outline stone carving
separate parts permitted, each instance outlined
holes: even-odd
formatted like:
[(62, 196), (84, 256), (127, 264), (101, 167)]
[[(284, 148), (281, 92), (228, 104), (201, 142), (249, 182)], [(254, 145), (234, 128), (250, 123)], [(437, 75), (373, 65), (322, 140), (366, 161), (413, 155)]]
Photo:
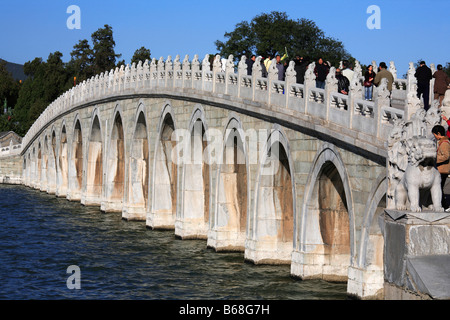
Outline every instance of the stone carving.
[(214, 58), (213, 65), (213, 71), (216, 73), (222, 72), (222, 63), (220, 55), (216, 55)]
[(435, 124), (440, 122), (440, 110), (432, 106), (427, 112), (422, 108), (412, 115), (411, 120), (406, 122), (400, 119), (395, 118), (393, 128), (388, 139), (388, 177), (389, 185), (387, 195), (387, 207), (393, 209), (402, 210), (408, 210), (407, 205), (409, 201), (409, 210), (416, 212), (420, 212), (423, 206), (430, 210), (441, 212), (444, 210), (441, 205), (442, 192), (440, 184), (441, 180), (439, 172), (435, 167), (436, 155), (436, 143), (434, 139), (430, 137), (432, 128)]
[(335, 67), (331, 67), (328, 74), (326, 78), (326, 84), (325, 88), (331, 92), (337, 92), (338, 90), (338, 81), (336, 78), (336, 69)]
[(394, 61), (390, 61), (389, 71), (390, 71), (394, 78), (395, 81), (397, 78), (397, 69), (396, 69)]
[(295, 63), (294, 61), (290, 61), (287, 70), (286, 68), (285, 77), (285, 81), (290, 83), (294, 83), (296, 82), (296, 78)]
[(258, 78), (262, 77), (262, 71), (261, 60), (261, 56), (258, 56), (253, 64), (252, 69), (252, 75)]
[(315, 62), (313, 62), (309, 64), (305, 73), (305, 78), (304, 76), (305, 82), (305, 83), (310, 82), (315, 82), (313, 81), (317, 78), (316, 77), (314, 73), (315, 66)]
[(234, 67), (235, 69), (234, 60), (234, 56), (230, 54), (226, 62), (225, 71), (228, 73), (234, 73)]
[(238, 64), (238, 73), (241, 75), (247, 75), (247, 68), (246, 59), (247, 59), (245, 55), (243, 55), (240, 60)]

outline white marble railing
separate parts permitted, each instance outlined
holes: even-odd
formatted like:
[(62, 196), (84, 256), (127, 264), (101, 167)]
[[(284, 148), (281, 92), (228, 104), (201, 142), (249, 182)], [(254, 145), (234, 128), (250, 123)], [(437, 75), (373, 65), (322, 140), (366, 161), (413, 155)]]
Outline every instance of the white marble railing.
[(21, 144), (13, 145), (12, 142), (9, 146), (1, 147), (0, 150), (0, 157), (3, 157), (17, 155), (21, 153), (23, 144)]
[[(156, 59), (120, 67), (95, 76), (79, 84), (63, 94), (48, 106), (31, 127), (21, 142), (25, 148), (46, 125), (59, 116), (75, 107), (108, 97), (151, 92), (153, 90), (172, 90), (179, 93), (181, 89), (191, 90), (217, 96), (226, 95), (266, 104), (269, 109), (275, 107), (277, 111), (288, 109), (332, 122), (350, 129), (372, 135), (378, 139), (385, 140), (389, 131), (384, 128), (391, 125), (388, 120), (391, 113), (403, 117), (403, 110), (391, 110), (389, 98), (386, 99), (386, 84), (374, 89), (375, 102), (362, 101), (364, 92), (361, 79), (362, 73), (358, 62), (356, 66), (354, 79), (351, 83), (349, 95), (337, 94), (337, 81), (335, 77), (335, 68), (331, 69), (326, 82), (326, 89), (319, 89), (315, 87), (314, 63), (310, 64), (305, 74), (305, 84), (296, 84), (294, 65), (292, 61), (286, 71), (285, 81), (278, 81), (275, 59), (269, 68), (267, 78), (262, 77), (260, 58), (254, 63), (252, 76), (248, 76), (244, 57), (242, 57), (235, 72), (234, 56), (229, 57), (225, 66), (222, 66), (220, 56), (216, 56), (211, 68), (207, 54), (201, 64), (196, 54), (191, 62), (187, 54), (183, 62), (178, 55), (173, 62), (170, 56), (165, 62), (162, 57), (157, 63)], [(393, 95), (406, 98), (409, 80), (396, 80)]]

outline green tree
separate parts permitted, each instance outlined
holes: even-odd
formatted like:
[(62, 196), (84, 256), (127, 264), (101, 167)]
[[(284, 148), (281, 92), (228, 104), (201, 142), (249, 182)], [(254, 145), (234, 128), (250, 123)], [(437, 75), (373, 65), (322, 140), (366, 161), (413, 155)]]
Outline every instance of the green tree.
[(11, 73), (6, 69), (6, 61), (0, 61), (0, 101), (1, 113), (3, 113), (3, 105), (6, 98), (7, 104), (9, 107), (13, 107), (16, 103), (20, 86), (18, 82), (14, 80)]
[(136, 50), (131, 60), (131, 63), (135, 63), (137, 64), (141, 60), (143, 64), (145, 61), (146, 60), (151, 60), (151, 54), (150, 49), (146, 49), (143, 45), (142, 47)]
[[(20, 86), (18, 82), (13, 79), (12, 75), (6, 68), (6, 61), (0, 61), (0, 132), (7, 131), (14, 131), (16, 130), (13, 117), (11, 116), (12, 112), (8, 110), (15, 105), (18, 97)], [(4, 114), (4, 104), (5, 100), (8, 111)]]
[(67, 66), (69, 73), (71, 74), (71, 78), (76, 77), (78, 83), (80, 83), (85, 80), (86, 80), (95, 75), (93, 65), (94, 55), (89, 43), (87, 39), (78, 41), (80, 42), (74, 46), (71, 55), (71, 59)]
[(445, 66), (444, 65), (443, 70), (450, 78), (450, 62), (447, 62)]
[(253, 18), (250, 22), (243, 21), (237, 24), (235, 30), (225, 33), (225, 42), (217, 40), (215, 44), (220, 54), (225, 56), (232, 54), (238, 60), (243, 54), (248, 56), (253, 53), (265, 57), (269, 56), (273, 57), (277, 54), (283, 55), (286, 49), (290, 57), (294, 57), (295, 55), (306, 56), (316, 59), (320, 57), (331, 62), (334, 66), (344, 59), (352, 60), (351, 55), (346, 51), (342, 42), (327, 36), (312, 20), (304, 19), (291, 20), (285, 12), (274, 11), (270, 13), (263, 13)]
[(24, 135), (32, 124), (51, 102), (55, 100), (63, 93), (69, 89), (72, 84), (70, 82), (70, 75), (67, 70), (65, 65), (62, 60), (62, 53), (58, 51), (49, 55), (46, 63), (40, 58), (36, 58), (32, 61), (25, 63), (24, 70), (25, 74), (29, 76), (24, 82), (19, 92), (18, 98), (13, 113), (13, 117), (19, 124), (16, 130), (18, 134)]
[(116, 59), (121, 57), (121, 54), (116, 54), (114, 49), (116, 45), (113, 36), (113, 32), (112, 27), (106, 24), (104, 28), (100, 28), (91, 35), (93, 46), (93, 68), (94, 74), (99, 74), (103, 72), (108, 71), (115, 68), (116, 64)]

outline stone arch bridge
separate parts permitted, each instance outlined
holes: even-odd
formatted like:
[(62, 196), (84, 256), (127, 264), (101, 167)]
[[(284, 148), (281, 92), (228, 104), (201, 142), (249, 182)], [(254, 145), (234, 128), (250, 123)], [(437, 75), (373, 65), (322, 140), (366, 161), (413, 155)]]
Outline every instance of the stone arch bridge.
[(396, 81), (391, 96), (385, 83), (375, 89), (374, 101), (364, 101), (361, 69), (357, 63), (349, 95), (339, 95), (333, 67), (328, 77), (325, 89), (315, 88), (314, 63), (308, 67), (304, 84), (296, 84), (292, 63), (287, 70), (285, 81), (278, 81), (274, 62), (265, 79), (258, 64), (254, 63), (253, 74), (248, 77), (244, 57), (235, 69), (232, 55), (223, 66), (218, 55), (211, 66), (207, 55), (201, 63), (196, 55), (191, 62), (188, 56), (181, 62), (178, 55), (172, 62), (171, 57), (119, 68), (98, 75), (74, 87), (48, 106), (23, 139), (20, 157), (23, 184), (87, 206), (99, 206), (104, 212), (121, 212), (124, 219), (145, 221), (148, 228), (174, 230), (175, 235), (183, 239), (205, 239), (208, 246), (218, 251), (242, 251), (246, 260), (256, 263), (290, 264), (292, 277), (347, 281), (349, 294), (363, 299), (383, 297), (383, 238), (377, 219), (386, 206), (386, 141), (394, 119), (405, 117), (412, 106), (408, 93), (411, 89), (410, 78)]

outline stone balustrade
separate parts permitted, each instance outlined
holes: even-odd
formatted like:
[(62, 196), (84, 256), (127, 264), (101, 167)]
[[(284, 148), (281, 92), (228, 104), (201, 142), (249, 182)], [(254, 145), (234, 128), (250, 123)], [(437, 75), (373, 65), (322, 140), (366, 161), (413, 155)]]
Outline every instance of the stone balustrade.
[[(91, 102), (109, 97), (150, 92), (154, 89), (163, 89), (176, 91), (191, 90), (218, 96), (228, 96), (261, 103), (269, 107), (284, 108), (299, 113), (303, 113), (370, 136), (374, 139), (385, 141), (394, 115), (402, 119), (405, 115), (402, 105), (407, 107), (408, 91), (416, 89), (409, 83), (414, 83), (415, 79), (411, 70), (411, 63), (407, 79), (396, 79), (390, 96), (385, 83), (374, 89), (374, 101), (365, 101), (362, 83), (363, 79), (361, 68), (357, 61), (355, 69), (355, 77), (351, 82), (349, 95), (343, 95), (337, 92), (337, 81), (334, 76), (335, 69), (332, 68), (326, 81), (326, 89), (319, 89), (315, 87), (314, 63), (310, 64), (306, 72), (304, 85), (296, 83), (293, 61), (287, 69), (285, 81), (278, 81), (275, 59), (269, 68), (267, 77), (262, 77), (260, 58), (254, 63), (252, 76), (248, 76), (244, 57), (239, 61), (236, 72), (233, 55), (227, 59), (226, 66), (222, 66), (220, 56), (216, 56), (211, 68), (207, 54), (201, 63), (196, 54), (191, 62), (187, 54), (181, 63), (179, 55), (172, 61), (171, 55), (165, 61), (162, 59), (135, 63), (104, 72), (89, 79), (68, 90), (48, 106), (31, 127), (23, 139), (24, 151), (46, 125), (57, 118), (75, 108)], [(391, 100), (401, 101), (400, 108), (392, 108)]]

